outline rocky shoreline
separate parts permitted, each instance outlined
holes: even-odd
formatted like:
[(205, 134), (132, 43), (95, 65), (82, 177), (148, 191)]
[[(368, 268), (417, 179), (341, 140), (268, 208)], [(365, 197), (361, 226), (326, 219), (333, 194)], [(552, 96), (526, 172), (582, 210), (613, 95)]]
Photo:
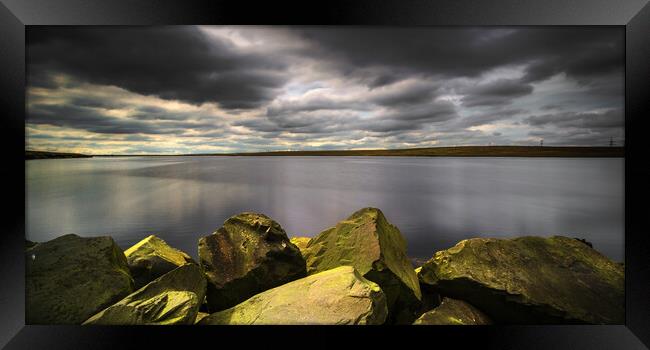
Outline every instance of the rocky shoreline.
[(298, 237), (289, 238), (278, 222), (262, 214), (246, 212), (231, 217), (214, 233), (201, 238), (198, 243), (199, 262), (152, 234), (123, 252), (109, 236), (85, 238), (70, 234), (42, 243), (26, 242), (26, 324), (143, 325), (355, 324), (360, 325), (396, 324), (440, 325), (533, 324), (624, 324), (624, 267), (599, 253), (586, 242), (562, 236), (503, 239), (479, 238), (464, 240), (451, 248), (436, 252), (426, 262), (406, 257), (406, 242), (398, 228), (391, 224), (378, 208), (364, 208), (312, 238)]

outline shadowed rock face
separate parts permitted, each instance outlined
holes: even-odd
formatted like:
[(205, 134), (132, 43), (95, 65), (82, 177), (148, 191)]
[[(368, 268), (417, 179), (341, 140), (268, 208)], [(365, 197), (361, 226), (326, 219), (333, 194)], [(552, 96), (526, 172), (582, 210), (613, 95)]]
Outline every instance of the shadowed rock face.
[(378, 285), (362, 277), (353, 267), (343, 266), (312, 275), (269, 290), (259, 294), (229, 309), (212, 314), (202, 319), (198, 324), (207, 325), (263, 325), (275, 324), (290, 325), (313, 324), (363, 325), (368, 324), (383, 324), (387, 315), (387, 310), (385, 297)]
[(158, 278), (115, 304), (110, 306), (87, 320), (84, 324), (105, 325), (168, 325), (181, 324), (190, 325), (194, 323), (198, 313), (199, 307), (205, 296), (206, 282), (200, 267), (195, 264), (186, 264)]
[(423, 266), (418, 276), (422, 284), (429, 286), (440, 294), (467, 301), (486, 313), (496, 322), (513, 324), (570, 323), (623, 324), (624, 320), (624, 272), (622, 266), (610, 260), (582, 242), (569, 238), (556, 236), (551, 238), (533, 237), (523, 237), (512, 239), (490, 239), (478, 238), (462, 241), (450, 249), (436, 253), (434, 257)]
[(425, 313), (416, 320), (413, 324), (416, 325), (487, 325), (492, 323), (488, 316), (471, 305), (463, 301), (447, 298), (443, 298), (441, 304), (436, 308)]
[(187, 263), (195, 263), (188, 254), (171, 247), (163, 240), (154, 235), (150, 235), (125, 251), (125, 255), (132, 275), (134, 279), (135, 288), (138, 289), (157, 278), (174, 269)]
[(421, 297), (421, 293), (417, 277), (406, 253), (406, 243), (398, 228), (390, 224), (379, 209), (373, 208), (365, 208), (356, 212), (345, 220), (338, 223), (335, 227), (325, 230), (311, 240), (303, 251), (307, 264), (309, 274), (325, 271), (336, 267), (345, 265), (352, 266), (366, 278), (378, 284), (386, 295), (389, 312), (389, 323), (412, 323), (417, 316)]
[(26, 266), (26, 324), (80, 324), (94, 314), (121, 299), (133, 291), (133, 281), (130, 275), (126, 259), (122, 251), (110, 237), (83, 238), (73, 234), (68, 234), (47, 242), (37, 244), (25, 250)]
[(251, 213), (242, 213), (228, 219), (221, 228), (212, 234), (199, 240), (199, 258), (206, 275), (208, 283), (207, 300), (210, 312), (220, 311), (236, 305), (254, 295), (266, 290), (306, 276), (306, 268), (305, 261), (297, 247), (290, 242), (285, 232), (279, 224), (263, 214)]
[(27, 240), (25, 240), (25, 249), (27, 249), (32, 248), (38, 244), (38, 243)]

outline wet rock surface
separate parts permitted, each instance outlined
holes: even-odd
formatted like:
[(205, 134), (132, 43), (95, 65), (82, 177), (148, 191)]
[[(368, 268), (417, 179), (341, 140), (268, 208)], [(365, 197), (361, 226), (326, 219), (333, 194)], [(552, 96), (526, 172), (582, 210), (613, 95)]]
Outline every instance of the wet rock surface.
[(160, 325), (194, 324), (202, 301), (205, 296), (206, 282), (200, 267), (195, 264), (187, 264), (177, 268), (153, 281), (140, 289), (88, 319), (84, 324), (91, 325)]
[(80, 324), (94, 314), (121, 299), (133, 291), (133, 281), (130, 275), (126, 259), (122, 251), (115, 243), (111, 237), (100, 237), (84, 238), (70, 233), (50, 241), (36, 244), (25, 250), (26, 274), (25, 284), (26, 290), (26, 324)]
[(418, 281), (412, 265), (406, 254), (406, 243), (398, 228), (389, 223), (381, 211), (375, 208), (364, 208), (354, 213), (344, 221), (339, 222), (336, 226), (322, 232), (311, 240), (303, 252), (306, 259), (309, 274), (321, 272), (335, 267), (347, 265), (355, 267), (364, 277), (378, 284), (386, 295), (389, 312), (389, 323), (412, 323), (415, 318), (420, 307), (421, 293)]
[(555, 236), (550, 238), (536, 237), (522, 237), (511, 239), (476, 238), (462, 241), (452, 248), (439, 252), (423, 266), (418, 275), (421, 283), (446, 296), (467, 301), (487, 314), (496, 322), (514, 324), (592, 323), (597, 324), (624, 324), (624, 271), (622, 266), (612, 261), (582, 242), (571, 238)]
[(150, 235), (126, 250), (125, 253), (131, 274), (134, 279), (135, 288), (138, 289), (159, 277), (187, 263), (196, 263), (189, 255), (177, 249), (171, 247), (162, 239), (154, 235)]
[(291, 325), (318, 324), (352, 325), (383, 324), (387, 315), (386, 299), (378, 285), (364, 278), (353, 268), (349, 266), (343, 266), (323, 272), (311, 275), (259, 294), (230, 309), (215, 313), (202, 319), (198, 324), (229, 325), (277, 324)]
[(236, 305), (254, 295), (269, 289), (306, 276), (305, 260), (297, 246), (291, 243), (285, 232), (279, 224), (265, 215), (247, 212), (231, 217), (214, 233), (199, 240), (199, 252), (200, 264), (205, 272), (208, 283), (207, 300), (209, 312), (220, 311)]

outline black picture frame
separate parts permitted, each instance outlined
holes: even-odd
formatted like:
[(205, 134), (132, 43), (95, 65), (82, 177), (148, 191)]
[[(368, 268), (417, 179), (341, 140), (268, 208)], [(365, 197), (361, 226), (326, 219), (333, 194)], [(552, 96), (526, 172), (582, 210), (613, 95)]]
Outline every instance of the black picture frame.
[[(369, 0), (305, 1), (300, 3), (235, 1), (127, 0), (0, 0), (0, 103), (2, 107), (4, 164), (4, 231), (0, 236), (0, 307), (2, 323), (0, 345), (10, 349), (81, 349), (138, 348), (184, 344), (188, 347), (199, 347), (198, 340), (222, 347), (246, 345), (253, 341), (265, 346), (331, 346), (352, 347), (350, 341), (368, 346), (387, 345), (389, 341), (397, 341), (398, 346), (461, 346), (474, 345), (482, 348), (521, 349), (643, 349), (650, 345), (650, 243), (645, 225), (649, 206), (645, 203), (649, 193), (650, 166), (646, 165), (648, 117), (650, 70), (650, 7), (647, 0), (575, 0), (571, 1), (551, 0), (540, 1), (504, 0), (481, 1), (463, 0), (436, 1), (424, 0)], [(374, 327), (123, 327), (31, 326), (24, 323), (24, 256), (25, 210), (24, 202), (25, 92), (25, 26), (38, 25), (99, 25), (217, 24), (418, 25), (581, 25), (624, 26), (626, 35), (625, 110), (625, 227), (626, 325), (596, 326)]]

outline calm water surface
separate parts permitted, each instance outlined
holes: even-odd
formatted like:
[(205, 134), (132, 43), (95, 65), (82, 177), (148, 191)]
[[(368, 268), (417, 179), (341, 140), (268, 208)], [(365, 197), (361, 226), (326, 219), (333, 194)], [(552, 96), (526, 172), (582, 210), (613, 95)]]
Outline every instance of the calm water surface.
[(472, 237), (506, 237), (524, 235), (550, 236), (556, 234), (585, 238), (593, 243), (595, 248), (617, 261), (622, 261), (624, 252), (624, 159), (509, 158), (294, 157), (102, 157), (85, 159), (26, 160), (26, 238), (35, 241), (45, 241), (69, 232), (85, 236), (111, 235), (124, 249), (151, 233), (155, 233), (172, 245), (197, 257), (197, 239), (214, 231), (229, 217), (244, 211), (261, 212), (278, 221), (290, 236), (313, 236), (343, 219), (359, 208), (371, 206), (380, 208), (391, 222), (399, 228), (408, 242), (409, 256), (429, 258), (434, 252), (451, 247), (459, 240)]

